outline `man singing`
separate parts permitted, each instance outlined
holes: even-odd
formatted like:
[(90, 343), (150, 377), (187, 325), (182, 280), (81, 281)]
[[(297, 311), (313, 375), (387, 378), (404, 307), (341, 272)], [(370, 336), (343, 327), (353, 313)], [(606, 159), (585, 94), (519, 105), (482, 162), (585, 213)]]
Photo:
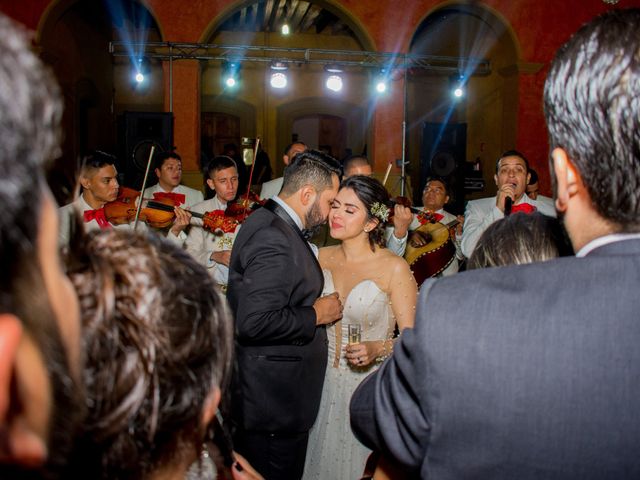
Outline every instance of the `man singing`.
[(546, 203), (530, 199), (525, 192), (530, 177), (528, 172), (529, 168), (527, 159), (518, 151), (513, 150), (503, 153), (496, 163), (496, 172), (494, 179), (498, 189), (495, 197), (473, 200), (468, 202), (465, 213), (465, 220), (461, 242), (462, 253), (468, 258), (471, 254), (480, 236), (490, 224), (510, 213), (539, 211), (546, 215), (555, 217), (555, 212), (551, 206)]

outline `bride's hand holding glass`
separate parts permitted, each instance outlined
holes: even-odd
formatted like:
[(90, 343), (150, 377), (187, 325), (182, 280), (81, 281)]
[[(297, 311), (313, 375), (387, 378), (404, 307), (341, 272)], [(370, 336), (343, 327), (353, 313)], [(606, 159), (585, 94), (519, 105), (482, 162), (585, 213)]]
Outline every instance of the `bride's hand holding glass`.
[(384, 351), (384, 341), (380, 340), (376, 340), (374, 341), (363, 341), (358, 343), (350, 344), (345, 347), (345, 357), (350, 364), (354, 366), (365, 366), (375, 361)]

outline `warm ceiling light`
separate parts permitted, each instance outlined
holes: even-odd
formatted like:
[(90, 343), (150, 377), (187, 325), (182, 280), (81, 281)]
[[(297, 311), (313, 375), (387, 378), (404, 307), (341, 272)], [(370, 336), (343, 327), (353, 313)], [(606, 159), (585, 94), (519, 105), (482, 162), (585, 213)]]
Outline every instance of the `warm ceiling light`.
[(288, 82), (286, 74), (282, 72), (274, 72), (271, 76), (270, 83), (272, 87), (278, 89), (282, 89), (286, 87)]
[(288, 69), (288, 65), (284, 62), (280, 62), (276, 61), (271, 64), (270, 67), (272, 71), (270, 82), (272, 87), (278, 89), (282, 89), (286, 87), (288, 82), (286, 72)]
[(343, 83), (342, 78), (340, 75), (334, 74), (329, 76), (328, 75), (326, 82), (326, 88), (335, 92), (337, 92), (341, 91), (343, 87)]

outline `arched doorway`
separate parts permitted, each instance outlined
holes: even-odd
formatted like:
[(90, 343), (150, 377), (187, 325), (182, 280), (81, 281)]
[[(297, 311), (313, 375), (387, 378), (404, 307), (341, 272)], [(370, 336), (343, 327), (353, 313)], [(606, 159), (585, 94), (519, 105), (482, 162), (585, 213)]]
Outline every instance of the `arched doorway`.
[[(100, 149), (116, 154), (120, 160), (119, 171), (125, 172), (127, 157), (119, 130), (118, 118), (126, 111), (163, 112), (163, 93), (162, 70), (160, 64), (149, 64), (148, 81), (143, 85), (137, 85), (132, 79), (132, 62), (136, 52), (132, 52), (132, 58), (120, 57), (116, 59), (111, 57), (108, 47), (110, 41), (161, 41), (161, 36), (157, 24), (146, 7), (137, 0), (117, 2), (96, 2), (92, 0), (63, 0), (52, 3), (41, 21), (38, 33), (42, 59), (52, 67), (61, 87), (65, 104), (63, 123), (64, 139), (62, 157), (57, 160), (51, 172), (50, 183), (59, 203), (66, 203), (71, 195), (75, 184), (79, 157), (91, 149)], [(115, 4), (120, 7), (116, 10), (112, 9)]]
[[(461, 211), (465, 199), (492, 195), (496, 191), (493, 179), (494, 161), (501, 152), (515, 147), (517, 118), (518, 82), (517, 73), (518, 45), (508, 24), (494, 12), (478, 4), (448, 3), (429, 13), (417, 28), (411, 42), (410, 53), (487, 59), (490, 63), (490, 72), (479, 75), (471, 69), (454, 72), (433, 72), (425, 70), (411, 72), (408, 84), (408, 142), (414, 192), (420, 194), (426, 175), (445, 172), (456, 191), (457, 197), (454, 210)], [(466, 80), (464, 97), (457, 99), (451, 94), (459, 76)], [(475, 189), (464, 188), (465, 177), (469, 186), (474, 175), (480, 180), (484, 179), (485, 187), (480, 191), (481, 182), (473, 182)], [(441, 159), (455, 160), (455, 165), (441, 165)]]
[[(270, 158), (276, 176), (282, 172), (282, 151), (294, 138), (293, 126), (296, 119), (315, 115), (319, 125), (321, 121), (319, 116), (336, 116), (343, 120), (324, 118), (324, 139), (322, 145), (331, 145), (334, 154), (340, 158), (348, 149), (361, 152), (369, 130), (368, 120), (369, 96), (368, 87), (370, 72), (354, 69), (344, 71), (345, 87), (341, 93), (329, 92), (324, 86), (325, 76), (323, 66), (304, 62), (288, 63), (288, 87), (278, 91), (269, 85), (271, 73), (269, 62), (246, 62), (241, 64), (239, 86), (232, 89), (222, 85), (223, 64), (219, 61), (202, 62), (202, 114), (206, 114), (211, 106), (223, 101), (229, 104), (249, 104), (255, 108), (254, 130), (261, 138)], [(337, 2), (321, 1), (255, 0), (241, 3), (215, 20), (201, 41), (211, 44), (222, 45), (239, 45), (364, 51), (373, 49), (372, 42), (366, 33)], [(317, 149), (321, 145), (314, 139), (306, 139), (298, 134), (298, 139)], [(348, 125), (344, 131), (328, 127), (337, 121)], [(291, 35), (283, 35), (280, 28), (286, 22), (289, 26)], [(362, 122), (352, 126), (353, 121)], [(335, 137), (328, 141), (327, 136)]]

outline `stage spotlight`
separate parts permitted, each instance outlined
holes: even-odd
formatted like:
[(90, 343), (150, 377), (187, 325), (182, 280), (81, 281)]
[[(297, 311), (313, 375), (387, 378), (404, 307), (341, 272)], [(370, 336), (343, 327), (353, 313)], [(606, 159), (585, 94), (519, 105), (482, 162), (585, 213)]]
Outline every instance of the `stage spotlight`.
[(272, 87), (278, 89), (282, 89), (286, 87), (287, 85), (287, 75), (281, 72), (274, 72), (271, 76), (270, 83)]
[(382, 94), (386, 92), (388, 87), (388, 80), (386, 70), (383, 70), (376, 76), (375, 81), (375, 89), (378, 94)]
[(223, 65), (223, 81), (225, 86), (229, 88), (234, 88), (239, 82), (239, 74), (240, 66), (239, 62), (224, 62)]
[(272, 71), (270, 83), (273, 88), (282, 89), (286, 87), (288, 82), (286, 72), (288, 68), (287, 64), (283, 62), (273, 62), (270, 67)]
[(466, 81), (463, 75), (452, 78), (452, 94), (454, 99), (458, 100), (465, 96), (466, 91), (465, 87)]
[(343, 82), (341, 74), (343, 69), (335, 65), (325, 65), (325, 71), (329, 73), (329, 75), (326, 80), (326, 88), (332, 91), (337, 92), (341, 91), (343, 87)]
[(146, 75), (149, 70), (148, 62), (143, 58), (139, 58), (135, 61), (134, 70), (134, 79), (137, 84), (142, 84), (145, 80)]
[(343, 87), (343, 83), (342, 78), (340, 75), (329, 75), (326, 81), (326, 87), (330, 90), (337, 92), (341, 91)]

